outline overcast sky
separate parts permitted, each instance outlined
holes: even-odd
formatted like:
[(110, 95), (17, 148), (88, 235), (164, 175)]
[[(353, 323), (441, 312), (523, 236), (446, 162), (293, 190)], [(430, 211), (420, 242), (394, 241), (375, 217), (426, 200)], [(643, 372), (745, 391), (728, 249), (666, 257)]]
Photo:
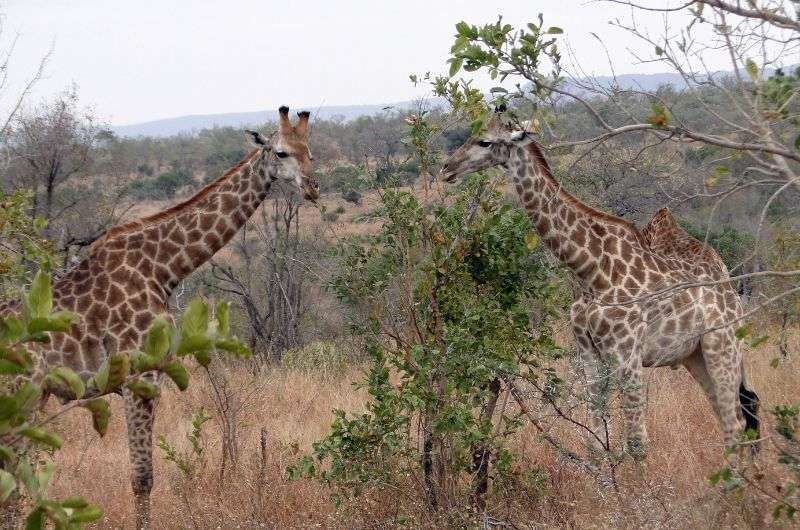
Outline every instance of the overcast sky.
[[(475, 24), (493, 21), (500, 13), (515, 26), (535, 19), (539, 11), (545, 15), (545, 24), (563, 27), (566, 39), (584, 68), (599, 75), (610, 72), (605, 53), (591, 33), (602, 37), (614, 57), (616, 73), (665, 71), (663, 66), (637, 64), (626, 50), (635, 43), (629, 35), (607, 24), (614, 17), (630, 18), (630, 11), (622, 6), (576, 0), (485, 0), (479, 1), (391, 0), (218, 0), (6, 0), (0, 9), (5, 15), (3, 43), (18, 35), (10, 77), (20, 83), (53, 44), (53, 54), (32, 101), (39, 101), (76, 82), (82, 103), (92, 107), (101, 119), (116, 125), (184, 115), (271, 109), (285, 103), (293, 107), (396, 102), (423, 95), (423, 88), (414, 89), (407, 78), (410, 73), (444, 73), (456, 22), (462, 19)], [(657, 31), (662, 16), (651, 14), (637, 19)], [(666, 0), (649, 0), (650, 4), (662, 6)]]

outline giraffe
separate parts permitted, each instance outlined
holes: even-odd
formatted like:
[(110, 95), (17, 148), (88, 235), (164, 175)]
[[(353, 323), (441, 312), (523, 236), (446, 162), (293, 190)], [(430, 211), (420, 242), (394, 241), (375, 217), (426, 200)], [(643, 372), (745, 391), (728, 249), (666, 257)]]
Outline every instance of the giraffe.
[[(255, 131), (245, 131), (254, 148), (241, 162), (189, 199), (160, 213), (112, 228), (93, 243), (86, 257), (53, 285), (54, 308), (76, 312), (81, 318), (69, 333), (54, 333), (51, 343), (31, 352), (35, 360), (32, 380), (41, 383), (50, 368), (61, 365), (71, 367), (85, 380), (93, 375), (108, 354), (140, 349), (146, 332), (156, 315), (167, 313), (168, 298), (178, 283), (210, 258), (234, 236), (265, 198), (273, 183), (283, 181), (303, 191), (305, 198), (314, 202), (318, 197), (318, 187), (312, 176), (312, 157), (307, 143), (309, 112), (299, 112), (296, 126), (290, 123), (288, 106), (279, 108), (278, 130), (268, 138)], [(131, 483), (135, 501), (137, 529), (149, 526), (149, 497), (152, 486), (152, 431), (156, 401), (142, 399), (123, 389), (131, 468)], [(72, 397), (68, 390), (47, 385), (44, 391), (66, 401)], [(0, 315), (15, 311), (20, 306), (18, 301), (0, 306)]]
[[(576, 275), (582, 294), (571, 306), (571, 322), (579, 356), (589, 382), (589, 444), (600, 450), (601, 430), (605, 427), (602, 364), (615, 366), (621, 381), (621, 404), (627, 450), (638, 462), (645, 456), (647, 436), (644, 420), (645, 398), (642, 386), (643, 367), (685, 366), (705, 392), (720, 423), (726, 447), (733, 447), (745, 425), (758, 432), (757, 395), (746, 386), (740, 343), (735, 335), (736, 320), (743, 315), (742, 304), (729, 282), (669, 290), (670, 285), (727, 279), (729, 274), (715, 252), (681, 230), (666, 209), (658, 213), (644, 232), (628, 221), (592, 208), (568, 193), (554, 177), (541, 150), (529, 131), (510, 125), (499, 107), (481, 136), (470, 138), (445, 161), (439, 179), (449, 182), (463, 175), (497, 166), (504, 168), (543, 243)], [(647, 296), (668, 289), (662, 296)]]

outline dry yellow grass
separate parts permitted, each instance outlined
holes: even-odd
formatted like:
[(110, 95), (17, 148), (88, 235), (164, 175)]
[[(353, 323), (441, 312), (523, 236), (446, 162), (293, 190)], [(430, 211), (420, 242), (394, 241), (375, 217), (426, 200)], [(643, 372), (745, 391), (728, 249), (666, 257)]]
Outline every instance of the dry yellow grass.
[[(339, 379), (321, 380), (308, 374), (278, 368), (253, 378), (245, 369), (234, 370), (230, 380), (242, 395), (250, 394), (242, 413), (240, 469), (220, 483), (220, 434), (216, 417), (204, 425), (206, 449), (194, 476), (188, 480), (155, 448), (155, 487), (152, 494), (154, 528), (325, 528), (386, 527), (400, 509), (411, 516), (411, 526), (438, 526), (444, 523), (425, 520), (419, 507), (398, 497), (365, 496), (357, 510), (339, 514), (329, 500), (330, 490), (311, 480), (289, 481), (283, 469), (296, 457), (295, 442), (302, 453), (327, 432), (334, 407), (358, 412), (366, 398), (349, 384), (360, 375), (355, 367)], [(512, 442), (521, 455), (519, 470), (542, 469), (547, 475), (542, 489), (495, 496), (490, 502), (490, 510), (522, 527), (632, 527), (677, 528), (757, 527), (768, 523), (768, 510), (750, 498), (722, 494), (708, 485), (708, 475), (723, 465), (720, 433), (704, 395), (684, 370), (657, 369), (648, 373), (648, 425), (651, 441), (645, 478), (640, 478), (630, 463), (618, 469), (619, 492), (597, 486), (595, 481), (540, 442), (533, 427), (524, 428)], [(77, 412), (62, 420), (58, 428), (76, 431), (57, 457), (60, 469), (52, 488), (54, 494), (81, 493), (104, 506), (106, 514), (99, 528), (132, 528), (134, 519), (128, 480), (127, 447), (120, 399), (112, 398), (114, 413), (108, 434), (102, 440), (92, 431), (88, 419)], [(203, 372), (195, 371), (187, 393), (166, 388), (158, 408), (156, 431), (184, 452), (189, 449), (186, 437), (193, 412), (202, 407), (214, 413), (210, 386)], [(768, 345), (746, 356), (751, 382), (761, 398), (764, 412), (775, 404), (795, 401), (800, 393), (800, 359), (795, 358), (775, 369), (768, 366), (775, 352)], [(757, 460), (767, 473), (763, 487), (771, 489), (774, 456), (768, 444)], [(263, 477), (260, 438), (262, 427), (267, 434), (266, 468)], [(558, 428), (578, 450), (581, 437), (566, 428)], [(768, 414), (762, 414), (766, 431), (770, 429)]]

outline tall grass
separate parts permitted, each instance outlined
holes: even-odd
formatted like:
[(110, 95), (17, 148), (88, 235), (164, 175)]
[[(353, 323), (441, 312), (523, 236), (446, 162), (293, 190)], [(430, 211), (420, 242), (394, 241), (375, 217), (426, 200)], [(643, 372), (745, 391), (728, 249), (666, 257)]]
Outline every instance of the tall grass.
[[(243, 406), (239, 431), (240, 465), (220, 481), (221, 435), (216, 417), (203, 425), (203, 461), (189, 478), (156, 449), (153, 503), (154, 528), (360, 528), (461, 526), (469, 514), (428, 514), (412, 484), (397, 491), (367, 492), (356, 501), (336, 507), (331, 501), (329, 489), (311, 480), (290, 481), (283, 469), (327, 432), (334, 407), (353, 412), (361, 410), (366, 397), (350, 384), (361, 375), (358, 367), (347, 367), (335, 377), (318, 377), (305, 365), (252, 376), (244, 367), (231, 373), (231, 384), (259, 390)], [(706, 398), (685, 370), (656, 369), (647, 373), (649, 450), (644, 476), (631, 464), (623, 464), (617, 473), (618, 489), (604, 488), (541, 442), (533, 427), (521, 431), (514, 442), (520, 457), (516, 470), (521, 478), (512, 489), (501, 487), (489, 498), (489, 512), (499, 520), (514, 522), (517, 527), (664, 528), (756, 527), (769, 523), (769, 512), (762, 500), (748, 495), (722, 493), (708, 484), (707, 476), (723, 465), (721, 435)], [(83, 417), (67, 416), (61, 426), (79, 431), (58, 454), (60, 469), (54, 484), (55, 493), (80, 493), (106, 507), (101, 528), (133, 528), (134, 520), (128, 477), (126, 434), (120, 400), (112, 398), (114, 413), (107, 437), (99, 439)], [(196, 372), (187, 393), (165, 388), (157, 416), (156, 431), (180, 451), (191, 452), (188, 435), (193, 415), (200, 407), (213, 412), (211, 388), (201, 372)], [(751, 383), (761, 398), (764, 412), (776, 404), (796, 401), (800, 393), (800, 359), (794, 357), (777, 369), (768, 366), (775, 353), (769, 345), (746, 355)], [(775, 488), (770, 477), (775, 459), (768, 446), (757, 458), (765, 473), (763, 488)], [(579, 451), (583, 445), (580, 434), (560, 425), (557, 432)], [(764, 414), (767, 431), (771, 428), (768, 414)]]

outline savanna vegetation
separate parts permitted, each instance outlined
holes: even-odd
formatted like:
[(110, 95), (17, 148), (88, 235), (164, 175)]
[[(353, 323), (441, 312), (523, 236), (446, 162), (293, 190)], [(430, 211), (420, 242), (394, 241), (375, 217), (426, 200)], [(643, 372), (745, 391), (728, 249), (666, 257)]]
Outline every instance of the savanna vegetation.
[[(632, 43), (646, 43), (650, 60), (681, 76), (681, 85), (641, 91), (580, 76), (580, 58), (562, 58), (561, 29), (536, 16), (523, 28), (496, 21), (456, 22), (447, 75), (413, 74), (410, 82), (429, 85), (434, 97), (411, 110), (388, 109), (372, 117), (312, 122), (311, 148), (322, 196), (317, 206), (302, 202), (288, 189), (269, 197), (229, 245), (182, 283), (170, 301), (177, 325), (158, 319), (141, 351), (109, 358), (102, 371), (86, 382), (62, 366), (47, 376), (71, 389), (76, 400), (37, 411), (41, 387), (17, 383), (33, 366), (22, 346), (69, 328), (76, 316), (53, 309), (49, 288), (105, 230), (122, 221), (153, 213), (190, 196), (241, 160), (247, 152), (241, 129), (217, 128), (171, 138), (121, 138), (81, 107), (74, 86), (41, 106), (19, 106), (5, 119), (0, 188), (0, 295), (22, 301), (20, 316), (0, 318), (0, 373), (5, 374), (0, 406), (0, 501), (31, 528), (129, 527), (135, 523), (128, 491), (125, 427), (116, 393), (123, 385), (147, 395), (161, 393), (152, 523), (155, 528), (329, 527), (334, 528), (751, 527), (796, 525), (800, 503), (800, 413), (799, 352), (800, 278), (800, 70), (796, 63), (800, 32), (796, 1), (733, 2), (698, 0), (664, 13), (669, 25), (660, 36), (631, 22), (616, 23)], [(760, 395), (763, 425), (760, 453), (744, 457), (753, 441), (743, 434), (741, 447), (726, 451), (710, 404), (685, 370), (652, 369), (646, 379), (650, 444), (643, 468), (632, 460), (620, 438), (617, 383), (611, 379), (605, 395), (612, 412), (603, 447), (611, 467), (611, 481), (602, 480), (585, 443), (588, 393), (569, 330), (569, 307), (579, 284), (543, 246), (502, 173), (487, 170), (450, 186), (435, 181), (442, 159), (472, 135), (481, 135), (495, 105), (506, 105), (517, 124), (535, 131), (558, 180), (585, 203), (642, 225), (662, 206), (668, 206), (686, 230), (715, 249), (729, 268), (747, 312), (736, 325), (751, 383)], [(721, 49), (731, 59), (725, 72), (709, 72), (703, 60)], [(472, 71), (488, 74), (499, 85), (485, 94), (468, 81)], [(174, 381), (157, 387), (141, 374), (155, 371)]]

